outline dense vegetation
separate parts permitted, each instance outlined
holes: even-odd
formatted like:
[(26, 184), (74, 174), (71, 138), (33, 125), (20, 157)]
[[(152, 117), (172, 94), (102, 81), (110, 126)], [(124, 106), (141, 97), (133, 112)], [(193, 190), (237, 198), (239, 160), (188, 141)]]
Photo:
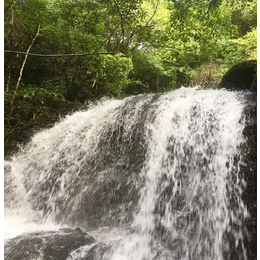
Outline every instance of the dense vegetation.
[(4, 70), (5, 80), (5, 141), (10, 144), (17, 135), (21, 136), (25, 130), (45, 126), (56, 121), (59, 117), (61, 112), (103, 97), (123, 97), (127, 95), (151, 92), (162, 92), (185, 85), (203, 84), (216, 85), (225, 71), (233, 65), (244, 60), (256, 59), (257, 15), (257, 0), (116, 0), (4, 0), (5, 44)]

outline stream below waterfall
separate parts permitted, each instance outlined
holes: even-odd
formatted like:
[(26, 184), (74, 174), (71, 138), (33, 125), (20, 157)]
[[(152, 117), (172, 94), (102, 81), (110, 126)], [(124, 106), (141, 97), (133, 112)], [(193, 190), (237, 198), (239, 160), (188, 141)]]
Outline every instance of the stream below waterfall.
[(215, 90), (201, 90), (183, 87), (170, 93), (141, 95), (119, 100), (103, 100), (83, 111), (77, 112), (64, 118), (53, 127), (36, 133), (27, 145), (5, 162), (5, 259), (70, 260), (192, 260), (246, 260), (248, 255), (245, 243), (250, 238), (244, 222), (250, 220), (250, 213), (242, 197), (247, 184), (241, 169), (247, 166), (243, 149), (247, 140), (243, 134), (246, 124), (245, 108), (247, 92), (234, 92), (223, 89)]

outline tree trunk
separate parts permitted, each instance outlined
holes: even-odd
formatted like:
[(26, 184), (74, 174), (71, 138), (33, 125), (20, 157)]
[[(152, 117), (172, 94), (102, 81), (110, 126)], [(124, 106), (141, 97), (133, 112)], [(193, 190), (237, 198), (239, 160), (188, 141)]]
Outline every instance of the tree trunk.
[(20, 70), (19, 77), (16, 84), (15, 91), (14, 91), (12, 99), (10, 103), (11, 109), (11, 114), (13, 110), (13, 104), (15, 96), (19, 88), (20, 83), (22, 76), (25, 65), (28, 57), (28, 52), (29, 54), (30, 50), (39, 34), (40, 28), (40, 23), (37, 28), (37, 30), (36, 34), (33, 39), (30, 45), (27, 50), (25, 57)]

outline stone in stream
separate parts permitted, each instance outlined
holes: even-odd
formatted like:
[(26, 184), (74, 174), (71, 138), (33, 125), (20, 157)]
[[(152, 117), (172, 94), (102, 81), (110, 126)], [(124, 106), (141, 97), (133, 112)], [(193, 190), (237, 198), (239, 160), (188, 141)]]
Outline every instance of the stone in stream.
[(247, 90), (256, 91), (257, 89), (257, 61), (255, 60), (249, 60), (235, 65), (228, 70), (222, 79), (219, 85), (227, 89), (236, 90)]
[(24, 234), (8, 240), (5, 243), (5, 260), (26, 260), (33, 259), (56, 260), (65, 260), (71, 252), (82, 246), (94, 244), (95, 240), (92, 236), (90, 236), (79, 228), (73, 229), (66, 228), (62, 228), (57, 231), (47, 231)]

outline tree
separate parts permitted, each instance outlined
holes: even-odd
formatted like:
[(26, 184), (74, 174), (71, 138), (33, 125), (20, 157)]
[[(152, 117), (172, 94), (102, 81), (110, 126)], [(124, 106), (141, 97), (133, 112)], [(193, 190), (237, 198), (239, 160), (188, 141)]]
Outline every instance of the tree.
[[(175, 69), (175, 73), (184, 75), (184, 83), (187, 83), (190, 79), (191, 72), (198, 69), (202, 64), (214, 61), (220, 64), (225, 63), (227, 57), (232, 56), (224, 46), (230, 46), (231, 41), (241, 36), (242, 24), (248, 24), (248, 29), (256, 26), (255, 21), (255, 1), (248, 1), (236, 0), (230, 1), (224, 0), (210, 1), (198, 0), (200, 1), (189, 0), (169, 1), (169, 8), (171, 12), (170, 22), (166, 31), (164, 45), (168, 50), (165, 54), (165, 59), (170, 62)], [(232, 59), (234, 63), (239, 60)], [(240, 20), (237, 18), (240, 13)], [(237, 19), (233, 19), (236, 15)]]
[[(52, 115), (52, 104), (56, 102), (69, 102), (82, 103), (97, 99), (104, 96), (114, 97), (126, 94), (137, 94), (147, 92), (162, 92), (182, 86), (207, 80), (214, 81), (230, 67), (239, 61), (256, 58), (256, 0), (118, 0), (4, 0), (5, 32), (4, 36), (5, 44), (5, 121), (10, 129), (38, 121)], [(37, 28), (40, 24), (40, 30), (36, 37)], [(10, 124), (15, 121), (20, 123)]]

